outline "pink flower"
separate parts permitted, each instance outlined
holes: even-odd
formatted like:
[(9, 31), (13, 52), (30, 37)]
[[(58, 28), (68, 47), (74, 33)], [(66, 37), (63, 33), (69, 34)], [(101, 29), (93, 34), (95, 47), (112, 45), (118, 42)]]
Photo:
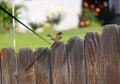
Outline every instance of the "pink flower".
[(84, 21), (81, 21), (80, 24), (80, 26), (84, 26), (85, 25)]
[(104, 8), (105, 7), (109, 6), (108, 5), (108, 4), (105, 0), (103, 3)]

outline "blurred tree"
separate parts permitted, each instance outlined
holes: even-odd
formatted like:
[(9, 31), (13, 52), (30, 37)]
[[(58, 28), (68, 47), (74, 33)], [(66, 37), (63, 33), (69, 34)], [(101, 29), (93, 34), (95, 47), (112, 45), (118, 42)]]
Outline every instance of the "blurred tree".
[(30, 22), (29, 24), (34, 31), (38, 29), (38, 28), (44, 26), (40, 24), (35, 22)]
[[(3, 32), (7, 31), (11, 31), (12, 27), (12, 18), (4, 12), (1, 10), (0, 11), (0, 32), (1, 32), (5, 31)], [(8, 11), (8, 12), (12, 14), (12, 4), (9, 2), (5, 0), (1, 0), (0, 3), (0, 5)], [(21, 5), (15, 5), (14, 8), (14, 13), (16, 18), (18, 18), (20, 13), (20, 9), (26, 6), (19, 4)], [(17, 22), (16, 25), (17, 27)]]

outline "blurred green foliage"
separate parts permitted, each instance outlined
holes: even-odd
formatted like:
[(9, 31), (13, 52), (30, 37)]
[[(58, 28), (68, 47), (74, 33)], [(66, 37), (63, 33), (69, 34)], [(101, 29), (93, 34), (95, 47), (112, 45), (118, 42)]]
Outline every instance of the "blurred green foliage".
[[(0, 9), (0, 32), (4, 32), (8, 31), (8, 32), (12, 30), (12, 18)], [(12, 3), (10, 3), (10, 2), (5, 0), (1, 0), (0, 3), (0, 7), (1, 5), (4, 9), (5, 7), (5, 11), (6, 10), (10, 13), (12, 14)], [(20, 9), (26, 7), (24, 5), (18, 4), (20, 5), (15, 5), (14, 8), (14, 14), (16, 18), (19, 18), (20, 10)], [(17, 27), (17, 23), (16, 21), (16, 25)]]

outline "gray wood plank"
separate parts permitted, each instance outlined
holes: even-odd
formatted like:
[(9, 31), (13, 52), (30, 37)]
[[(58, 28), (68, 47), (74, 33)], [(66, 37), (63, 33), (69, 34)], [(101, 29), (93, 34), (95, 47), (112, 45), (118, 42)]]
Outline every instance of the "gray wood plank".
[(2, 71), (1, 60), (1, 49), (0, 51), (0, 84), (2, 84)]
[(34, 54), (32, 49), (28, 48), (21, 48), (18, 53), (17, 67), (18, 77), (17, 76), (18, 80), (18, 84), (36, 84), (35, 79), (35, 72), (34, 65), (27, 70), (26, 69), (34, 60)]
[(16, 53), (14, 49), (10, 48), (5, 48), (1, 50), (1, 59), (2, 73), (2, 84), (17, 84), (16, 81), (15, 77), (16, 69)]
[(86, 77), (85, 72), (86, 74), (85, 67), (85, 63), (84, 48), (84, 44), (82, 40), (78, 37), (73, 37), (68, 41), (67, 48), (67, 53), (69, 64), (69, 84), (86, 84)]
[(85, 37), (84, 44), (86, 60), (86, 64), (87, 76), (87, 83), (90, 84), (102, 84), (101, 68), (101, 51), (100, 38), (100, 34), (99, 36), (98, 32), (88, 32)]
[(52, 78), (51, 73), (52, 75), (51, 70), (51, 64), (50, 60), (51, 54), (50, 50), (47, 48), (38, 48), (37, 50), (36, 48), (35, 55), (35, 60), (36, 58), (35, 65), (35, 72), (36, 80), (36, 84), (52, 84), (52, 81), (51, 76)]
[(120, 84), (120, 49), (119, 42), (120, 44), (119, 30), (117, 25), (107, 25), (103, 30), (101, 37), (101, 45), (102, 51), (101, 49), (102, 53), (102, 66), (103, 72), (102, 70), (103, 74), (103, 84)]
[(52, 72), (53, 84), (69, 84), (68, 77), (68, 63), (66, 57), (66, 45), (64, 43), (60, 42), (56, 42), (52, 45), (51, 49), (51, 53), (52, 57), (51, 60), (52, 68)]

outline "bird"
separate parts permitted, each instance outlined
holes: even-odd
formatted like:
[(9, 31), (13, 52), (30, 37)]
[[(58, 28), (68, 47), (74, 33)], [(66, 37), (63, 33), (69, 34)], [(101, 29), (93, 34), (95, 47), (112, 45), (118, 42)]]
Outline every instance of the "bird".
[(52, 40), (56, 42), (57, 42), (62, 38), (62, 34), (64, 33), (60, 32), (56, 33), (58, 34), (52, 35), (48, 34), (47, 37), (48, 35), (51, 39)]

